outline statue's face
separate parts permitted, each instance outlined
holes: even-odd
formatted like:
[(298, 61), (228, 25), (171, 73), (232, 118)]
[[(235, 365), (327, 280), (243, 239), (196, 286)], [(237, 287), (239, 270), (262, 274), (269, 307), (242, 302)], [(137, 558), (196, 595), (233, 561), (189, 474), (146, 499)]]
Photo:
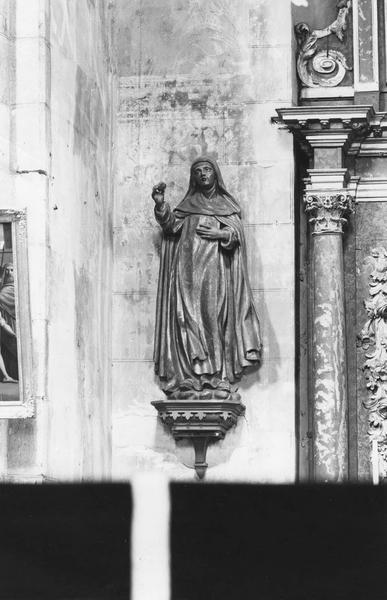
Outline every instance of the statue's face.
[(199, 163), (195, 166), (193, 171), (193, 175), (196, 185), (200, 188), (204, 189), (208, 189), (212, 187), (215, 181), (215, 173), (213, 168), (210, 163), (206, 162), (202, 162), (204, 163)]

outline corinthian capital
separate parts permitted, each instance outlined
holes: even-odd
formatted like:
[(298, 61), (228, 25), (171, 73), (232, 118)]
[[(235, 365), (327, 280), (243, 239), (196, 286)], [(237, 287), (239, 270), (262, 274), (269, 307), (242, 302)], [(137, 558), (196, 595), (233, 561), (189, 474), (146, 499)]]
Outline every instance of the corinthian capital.
[(353, 197), (344, 190), (337, 192), (326, 192), (322, 191), (314, 192), (308, 192), (304, 198), (306, 212), (311, 214), (309, 221), (313, 226), (313, 235), (329, 233), (342, 233), (344, 224), (348, 221), (344, 216), (353, 212), (354, 202)]

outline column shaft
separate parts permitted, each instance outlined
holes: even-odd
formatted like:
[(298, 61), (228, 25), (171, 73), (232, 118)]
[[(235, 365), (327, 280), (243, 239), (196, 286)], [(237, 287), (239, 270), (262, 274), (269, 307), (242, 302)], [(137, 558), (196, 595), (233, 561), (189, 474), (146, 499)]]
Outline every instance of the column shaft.
[(345, 188), (338, 189), (314, 190), (309, 187), (305, 197), (306, 210), (310, 215), (310, 222), (314, 241), (312, 269), (313, 281), (313, 304), (312, 308), (313, 328), (312, 363), (313, 370), (312, 378), (313, 448), (313, 479), (317, 482), (344, 482), (348, 476), (347, 384), (345, 313), (344, 298), (345, 294), (342, 237), (343, 225), (346, 221), (345, 215), (352, 210), (353, 200)]
[(313, 447), (314, 461), (314, 481), (330, 482), (342, 481), (347, 478), (348, 466), (347, 429), (347, 388), (344, 292), (342, 233), (323, 233), (314, 236), (313, 263), (314, 288), (313, 325), (313, 405), (314, 441)]

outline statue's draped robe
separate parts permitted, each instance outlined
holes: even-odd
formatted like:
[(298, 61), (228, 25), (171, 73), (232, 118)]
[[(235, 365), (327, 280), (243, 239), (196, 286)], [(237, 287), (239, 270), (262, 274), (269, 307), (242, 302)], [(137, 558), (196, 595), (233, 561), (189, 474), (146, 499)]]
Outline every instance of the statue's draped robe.
[[(199, 192), (189, 193), (173, 212), (167, 203), (155, 208), (155, 216), (165, 233), (162, 245), (157, 303), (155, 346), (154, 358), (156, 371), (167, 394), (181, 390), (200, 390), (204, 387), (229, 389), (231, 383), (239, 379), (244, 369), (259, 362), (261, 346), (258, 320), (253, 301), (247, 273), (245, 240), (238, 206), (232, 197), (219, 191), (210, 199)], [(199, 224), (203, 224), (227, 229), (228, 241), (203, 239), (196, 231)]]

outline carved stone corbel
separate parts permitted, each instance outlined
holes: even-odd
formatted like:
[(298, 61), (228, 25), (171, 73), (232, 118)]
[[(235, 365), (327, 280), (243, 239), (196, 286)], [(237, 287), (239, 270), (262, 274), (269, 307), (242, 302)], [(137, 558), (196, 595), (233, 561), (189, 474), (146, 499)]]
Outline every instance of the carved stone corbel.
[(366, 381), (368, 397), (363, 404), (368, 411), (368, 432), (372, 446), (377, 448), (377, 457), (373, 456), (373, 470), (376, 475), (373, 481), (378, 480), (380, 476), (387, 477), (387, 251), (383, 246), (372, 249), (370, 260), (373, 268), (369, 278), (369, 295), (364, 304), (368, 319), (358, 337), (359, 344), (365, 352), (365, 362), (362, 368)]
[(199, 479), (203, 478), (207, 468), (206, 455), (208, 443), (224, 438), (227, 431), (237, 423), (237, 418), (245, 413), (245, 407), (241, 402), (240, 395), (232, 392), (226, 400), (216, 399), (197, 399), (193, 398), (187, 399), (168, 399), (151, 402), (158, 412), (161, 420), (170, 430), (175, 440), (190, 439), (193, 443), (195, 454), (195, 460), (194, 467)]
[[(334, 87), (339, 85), (345, 77), (347, 71), (352, 69), (347, 63), (346, 57), (340, 50), (329, 48), (328, 43), (329, 36), (333, 34), (343, 43), (344, 37), (347, 26), (348, 16), (351, 6), (351, 0), (340, 0), (337, 4), (337, 17), (335, 21), (324, 29), (316, 30), (311, 30), (307, 23), (302, 22), (295, 25), (295, 33), (298, 45), (297, 64), (297, 69), (298, 75), (302, 83), (307, 87)], [(324, 46), (317, 42), (325, 38), (327, 40)]]

